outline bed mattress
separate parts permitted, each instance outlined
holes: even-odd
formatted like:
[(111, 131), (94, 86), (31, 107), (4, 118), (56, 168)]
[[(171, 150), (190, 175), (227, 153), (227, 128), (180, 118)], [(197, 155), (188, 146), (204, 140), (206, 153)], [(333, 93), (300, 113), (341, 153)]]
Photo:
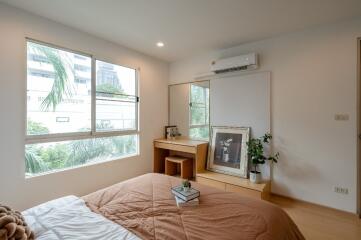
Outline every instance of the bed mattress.
[(268, 202), (242, 196), (236, 193), (225, 192), (208, 186), (192, 183), (194, 187), (200, 191), (199, 205), (178, 208), (170, 188), (180, 184), (180, 179), (160, 174), (151, 173), (134, 178), (95, 192), (83, 197), (86, 204), (93, 212), (97, 213), (127, 229), (142, 239), (237, 239), (278, 240), (305, 239), (298, 228), (286, 213), (280, 208)]

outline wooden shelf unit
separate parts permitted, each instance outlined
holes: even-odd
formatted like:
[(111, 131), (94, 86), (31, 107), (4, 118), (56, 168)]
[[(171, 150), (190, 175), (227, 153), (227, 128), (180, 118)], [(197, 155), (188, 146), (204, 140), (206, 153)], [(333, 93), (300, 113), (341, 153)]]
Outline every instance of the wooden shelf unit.
[(253, 197), (258, 199), (269, 200), (270, 194), (270, 182), (268, 181), (259, 184), (251, 183), (250, 180), (234, 176), (208, 171), (206, 169), (206, 165), (208, 149), (208, 142), (192, 140), (184, 138), (176, 139), (175, 140), (159, 139), (154, 140), (154, 151), (153, 172), (160, 173), (165, 173), (165, 158), (169, 156), (181, 156), (193, 159), (193, 173), (196, 181), (200, 183), (226, 191), (239, 193), (245, 196)]
[(208, 142), (202, 141), (192, 140), (185, 138), (181, 138), (173, 140), (163, 139), (158, 139), (154, 140), (154, 153), (153, 168), (153, 172), (160, 173), (165, 173), (165, 158), (169, 156), (182, 156), (193, 160), (193, 173), (195, 178), (196, 173), (204, 170), (206, 166), (207, 155), (208, 147)]
[(268, 181), (259, 184), (251, 183), (249, 179), (245, 179), (238, 177), (223, 174), (204, 170), (203, 172), (198, 172), (196, 175), (196, 181), (202, 184), (208, 185), (226, 191), (239, 193), (246, 196), (253, 197), (258, 199), (269, 200), (270, 196), (270, 182)]

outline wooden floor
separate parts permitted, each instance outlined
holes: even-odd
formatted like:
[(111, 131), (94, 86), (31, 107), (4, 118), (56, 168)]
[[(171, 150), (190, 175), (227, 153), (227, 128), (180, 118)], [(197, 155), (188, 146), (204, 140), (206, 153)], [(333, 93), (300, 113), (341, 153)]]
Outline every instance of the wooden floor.
[(328, 208), (315, 205), (278, 196), (272, 196), (271, 201), (285, 210), (297, 225), (307, 240), (361, 240), (361, 220), (356, 215)]

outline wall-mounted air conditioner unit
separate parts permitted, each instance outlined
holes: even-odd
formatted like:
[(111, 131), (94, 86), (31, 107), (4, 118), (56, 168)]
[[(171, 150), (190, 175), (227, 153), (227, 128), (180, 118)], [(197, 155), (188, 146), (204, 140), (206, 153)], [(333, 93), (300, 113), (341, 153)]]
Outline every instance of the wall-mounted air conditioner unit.
[(234, 57), (217, 60), (212, 62), (211, 69), (211, 71), (217, 74), (220, 73), (232, 72), (236, 71), (249, 70), (257, 69), (258, 67), (258, 58), (256, 53), (249, 53), (251, 54), (247, 54)]

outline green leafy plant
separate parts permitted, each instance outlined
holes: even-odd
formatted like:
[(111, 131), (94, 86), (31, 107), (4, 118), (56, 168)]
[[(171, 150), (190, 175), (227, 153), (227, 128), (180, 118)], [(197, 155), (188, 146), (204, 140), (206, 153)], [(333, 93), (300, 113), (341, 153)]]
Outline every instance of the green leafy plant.
[(54, 80), (50, 91), (43, 101), (41, 105), (42, 110), (47, 111), (51, 110), (55, 111), (57, 106), (63, 101), (65, 95), (67, 97), (72, 97), (72, 87), (69, 78), (67, 69), (71, 69), (69, 61), (63, 56), (61, 54), (59, 50), (37, 44), (33, 43), (29, 43), (29, 47), (37, 54), (45, 56), (46, 58), (52, 66), (54, 70)]
[(190, 188), (191, 186), (191, 184), (189, 180), (186, 180), (182, 181), (182, 187), (186, 188)]
[(49, 129), (42, 124), (43, 123), (36, 122), (29, 120), (28, 119), (27, 126), (27, 134), (32, 135), (43, 134), (47, 134), (49, 133)]
[(258, 165), (260, 164), (264, 164), (267, 160), (270, 161), (277, 163), (278, 158), (279, 160), (279, 155), (278, 151), (276, 154), (266, 156), (264, 152), (264, 145), (269, 145), (272, 138), (272, 134), (266, 133), (265, 135), (259, 138), (251, 138), (248, 143), (247, 141), (248, 150), (248, 154), (252, 164), (253, 169), (251, 172), (255, 173), (259, 173), (258, 170)]
[(111, 97), (120, 98), (123, 97), (116, 94), (124, 94), (124, 90), (119, 86), (116, 86), (108, 83), (104, 83), (104, 84), (97, 85), (96, 89), (97, 93), (97, 95), (107, 97)]
[(39, 157), (38, 153), (38, 149), (30, 145), (26, 147), (25, 154), (25, 161), (26, 173), (31, 174), (35, 174), (40, 172), (44, 172), (48, 170), (48, 168), (45, 162)]

